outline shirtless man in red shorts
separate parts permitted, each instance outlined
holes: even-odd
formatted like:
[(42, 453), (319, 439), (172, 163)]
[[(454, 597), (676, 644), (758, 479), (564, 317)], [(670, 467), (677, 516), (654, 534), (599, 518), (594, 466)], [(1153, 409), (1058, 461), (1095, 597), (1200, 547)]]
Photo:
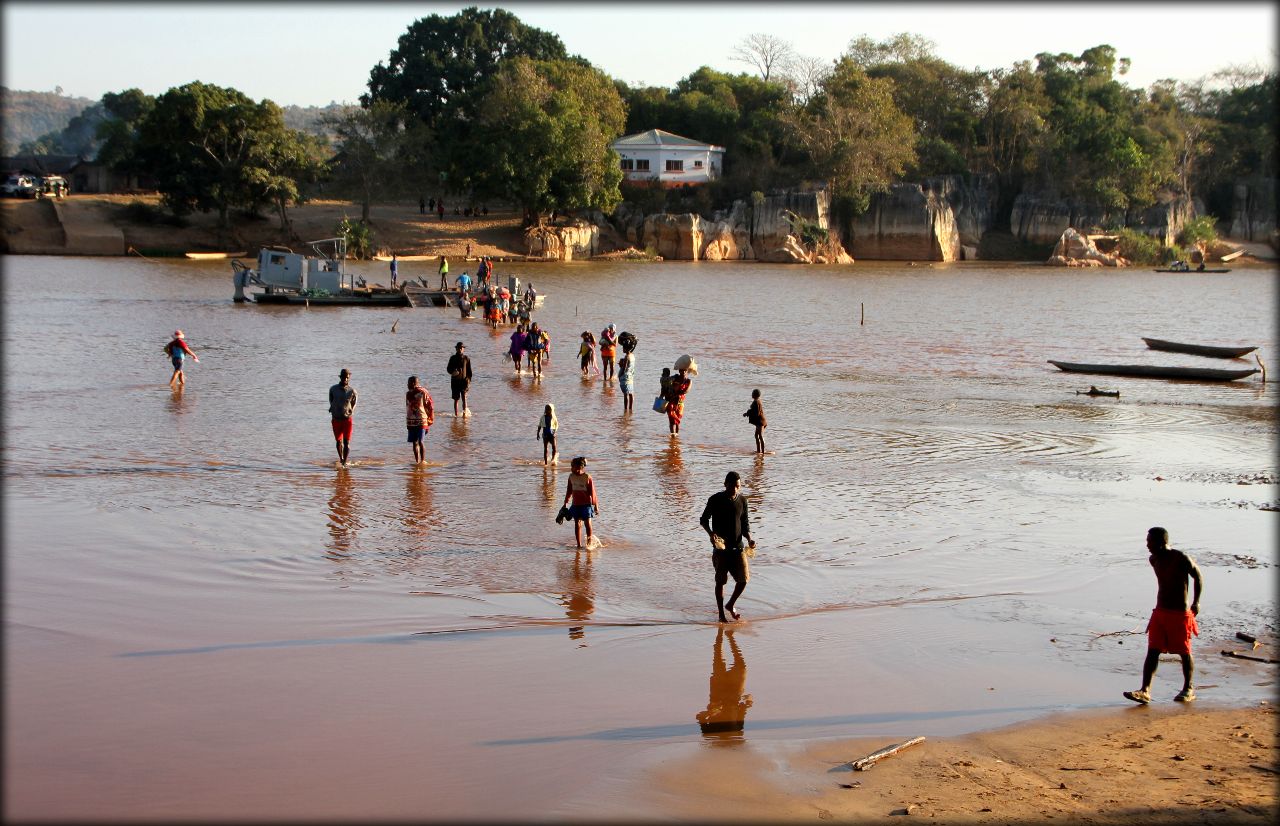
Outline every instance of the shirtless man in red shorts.
[[(1183, 690), (1173, 699), (1181, 703), (1196, 699), (1192, 684), (1194, 665), (1190, 649), (1191, 637), (1199, 634), (1196, 620), (1202, 588), (1202, 576), (1194, 560), (1182, 552), (1168, 547), (1168, 531), (1160, 527), (1153, 527), (1148, 532), (1146, 542), (1150, 554), (1149, 561), (1156, 574), (1158, 585), (1157, 605), (1152, 614), (1147, 628), (1149, 641), (1143, 668), (1143, 684), (1139, 690), (1123, 692), (1126, 698), (1143, 705), (1151, 701), (1150, 687), (1162, 653), (1180, 655), (1184, 680)], [(1187, 577), (1194, 583), (1194, 594), (1189, 609), (1187, 605)]]

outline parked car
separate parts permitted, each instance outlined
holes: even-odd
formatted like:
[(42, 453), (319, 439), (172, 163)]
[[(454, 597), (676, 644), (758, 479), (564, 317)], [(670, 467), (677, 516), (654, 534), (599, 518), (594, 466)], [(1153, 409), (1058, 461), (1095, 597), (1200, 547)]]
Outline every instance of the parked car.
[(0, 193), (7, 197), (18, 197), (33, 198), (37, 196), (39, 191), (35, 178), (28, 175), (10, 175), (0, 187)]

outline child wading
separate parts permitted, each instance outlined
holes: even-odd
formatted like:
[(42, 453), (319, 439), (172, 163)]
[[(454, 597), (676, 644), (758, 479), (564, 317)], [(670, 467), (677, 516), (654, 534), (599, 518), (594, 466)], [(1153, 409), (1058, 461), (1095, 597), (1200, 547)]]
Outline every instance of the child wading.
[(763, 430), (768, 425), (760, 398), (761, 394), (759, 389), (753, 389), (752, 394), (752, 402), (749, 408), (743, 415), (755, 428), (755, 438), (756, 452), (762, 455), (765, 451), (765, 445), (763, 435)]
[(556, 437), (559, 425), (553, 405), (547, 404), (538, 425), (537, 436), (543, 443), (544, 465), (548, 464), (548, 453), (550, 453), (550, 462), (554, 463), (558, 456)]
[(591, 518), (598, 513), (598, 502), (592, 478), (586, 471), (586, 458), (576, 456), (571, 463), (572, 472), (568, 480), (564, 503), (569, 509), (569, 515), (574, 519), (575, 539), (578, 549), (583, 547), (581, 527), (585, 522), (588, 549), (592, 542), (593, 536)]
[(421, 385), (417, 376), (410, 376), (408, 380), (406, 399), (406, 411), (407, 441), (412, 444), (415, 465), (425, 464), (425, 451), (424, 438), (434, 420), (434, 410), (433, 401), (428, 391)]
[(595, 356), (595, 339), (593, 334), (588, 331), (584, 331), (581, 335), (582, 341), (579, 352), (581, 370), (583, 377), (588, 377), (590, 367), (594, 366)]

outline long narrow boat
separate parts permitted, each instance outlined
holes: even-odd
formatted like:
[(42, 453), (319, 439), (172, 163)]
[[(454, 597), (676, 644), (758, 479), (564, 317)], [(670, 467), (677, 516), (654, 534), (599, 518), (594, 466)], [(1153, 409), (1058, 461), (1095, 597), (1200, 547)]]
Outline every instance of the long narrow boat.
[(1241, 347), (1231, 347), (1189, 344), (1144, 337), (1142, 339), (1150, 349), (1169, 352), (1177, 352), (1217, 358), (1237, 358), (1242, 357), (1256, 350), (1257, 346)]
[(1183, 269), (1161, 268), (1157, 268), (1153, 271), (1163, 273), (1227, 273), (1232, 271), (1226, 268), (1205, 269), (1201, 270), (1197, 269)]
[(1231, 370), (1208, 368), (1143, 365), (1120, 365), (1076, 363), (1048, 360), (1051, 364), (1066, 372), (1084, 373), (1105, 375), (1207, 381), (1232, 381), (1244, 378), (1258, 372), (1257, 369)]
[(185, 252), (185, 258), (193, 260), (217, 260), (229, 258), (242, 258), (246, 256), (247, 252)]

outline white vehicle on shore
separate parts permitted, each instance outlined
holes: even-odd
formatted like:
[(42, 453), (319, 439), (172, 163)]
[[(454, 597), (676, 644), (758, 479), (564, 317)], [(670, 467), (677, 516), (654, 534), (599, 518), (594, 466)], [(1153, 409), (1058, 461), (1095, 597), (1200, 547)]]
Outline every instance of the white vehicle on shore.
[(2, 185), (0, 183), (0, 193), (7, 197), (14, 197), (35, 198), (40, 193), (36, 180), (33, 176), (19, 174), (8, 176)]

